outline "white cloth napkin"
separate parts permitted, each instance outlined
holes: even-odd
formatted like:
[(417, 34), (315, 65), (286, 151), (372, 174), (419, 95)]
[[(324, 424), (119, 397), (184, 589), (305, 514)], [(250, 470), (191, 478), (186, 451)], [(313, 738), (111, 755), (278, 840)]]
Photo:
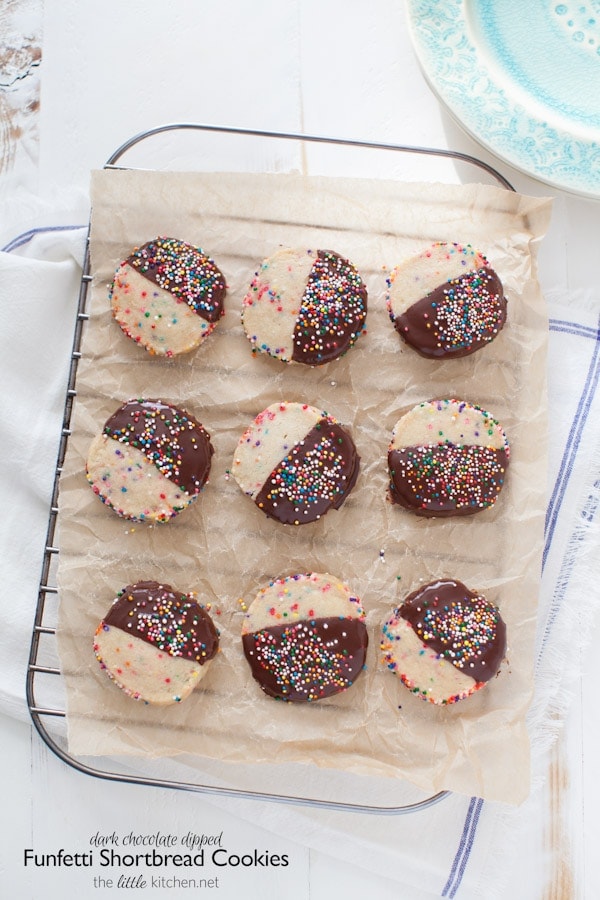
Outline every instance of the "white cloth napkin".
[[(0, 609), (0, 710), (13, 716), (26, 719), (25, 678), (61, 427), (86, 230), (76, 219), (73, 224), (35, 229), (11, 240), (0, 253), (0, 301), (3, 310), (4, 350), (0, 362), (3, 390), (1, 487), (5, 513), (0, 520), (0, 537), (6, 587)], [(549, 497), (536, 666), (536, 693), (529, 717), (532, 741), (533, 794), (543, 778), (545, 756), (568, 707), (569, 692), (579, 674), (586, 637), (591, 632), (599, 604), (592, 567), (599, 550), (598, 507), (600, 500), (600, 338), (597, 308), (590, 296), (549, 295), (550, 318), (549, 396), (550, 400)], [(475, 898), (501, 896), (511, 842), (515, 846), (530, 800), (518, 810), (455, 794), (428, 809), (402, 816), (381, 816), (335, 812), (209, 797), (209, 801), (296, 841), (398, 881), (400, 896), (433, 896)], [(184, 766), (174, 766), (185, 780)]]
[(3, 311), (3, 351), (0, 364), (2, 373), (2, 445), (1, 490), (5, 512), (0, 519), (0, 531), (4, 576), (4, 600), (1, 605), (0, 652), (1, 677), (0, 702), (3, 712), (26, 719), (25, 681), (34, 612), (38, 591), (56, 460), (61, 431), (86, 228), (66, 226), (57, 230), (43, 228), (17, 237), (0, 252), (0, 304)]

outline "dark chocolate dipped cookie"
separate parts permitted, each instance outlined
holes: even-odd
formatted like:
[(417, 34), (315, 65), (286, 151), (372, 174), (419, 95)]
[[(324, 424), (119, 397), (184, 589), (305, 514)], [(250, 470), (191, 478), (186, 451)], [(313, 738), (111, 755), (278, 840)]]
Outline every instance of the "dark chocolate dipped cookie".
[(398, 676), (408, 689), (420, 697), (434, 704), (445, 705), (464, 699), (485, 686), (497, 673), (506, 653), (506, 627), (498, 609), (481, 594), (470, 590), (459, 581), (449, 579), (432, 582), (411, 593), (384, 624), (382, 629), (381, 648), (385, 665)]
[(133, 250), (117, 269), (109, 291), (113, 315), (126, 335), (153, 355), (169, 357), (194, 350), (212, 331), (223, 314), (223, 304), (226, 291), (225, 279), (216, 265), (201, 249), (183, 241), (167, 237), (160, 237)]
[(245, 331), (254, 351), (267, 353), (287, 363), (297, 362), (313, 366), (322, 365), (346, 353), (353, 345), (365, 326), (367, 307), (367, 289), (360, 275), (352, 263), (335, 252), (323, 250), (282, 249), (262, 263), (243, 301), (242, 321)]
[(357, 597), (352, 595), (347, 585), (328, 574), (309, 573), (290, 576), (274, 580), (261, 590), (248, 609), (242, 628), (243, 650), (254, 678), (269, 697), (294, 702), (307, 702), (319, 700), (344, 691), (352, 686), (364, 668), (368, 641), (364, 612)]
[(393, 269), (388, 280), (387, 304), (390, 317), (398, 334), (422, 356), (436, 359), (462, 357), (473, 353), (490, 343), (503, 328), (507, 315), (507, 303), (499, 277), (483, 254), (468, 245), (438, 242), (418, 255)]
[(119, 515), (137, 521), (166, 522), (190, 505), (197, 497), (208, 478), (213, 450), (208, 433), (198, 421), (184, 410), (159, 400), (133, 399), (128, 401), (111, 416), (90, 446), (86, 466), (87, 478), (95, 494)]
[(268, 516), (284, 524), (300, 525), (316, 521), (331, 509), (339, 508), (356, 483), (359, 467), (359, 458), (352, 437), (332, 416), (306, 404), (282, 402), (273, 404), (260, 413), (240, 438), (232, 463), (232, 473), (243, 492)]
[(203, 678), (218, 650), (219, 640), (218, 632), (207, 610), (198, 603), (195, 594), (176, 591), (171, 586), (153, 581), (141, 581), (127, 586), (121, 590), (96, 630), (94, 641), (94, 652), (103, 670), (130, 697), (152, 704), (165, 705), (180, 702), (190, 694)]
[(420, 516), (435, 517), (463, 516), (476, 513), (493, 506), (503, 486), (509, 461), (510, 451), (508, 440), (502, 426), (486, 412), (478, 407), (455, 399), (422, 402), (396, 422), (388, 452), (389, 494), (392, 502)]

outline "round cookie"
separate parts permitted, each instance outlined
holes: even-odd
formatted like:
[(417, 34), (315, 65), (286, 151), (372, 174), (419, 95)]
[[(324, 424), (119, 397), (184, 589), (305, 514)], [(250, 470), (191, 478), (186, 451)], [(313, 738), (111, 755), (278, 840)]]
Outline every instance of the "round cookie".
[(243, 650), (254, 678), (266, 694), (274, 698), (294, 702), (315, 701), (344, 691), (354, 683), (364, 667), (368, 642), (365, 615), (358, 598), (352, 595), (347, 585), (328, 574), (309, 573), (294, 575), (274, 580), (262, 588), (248, 609), (242, 627)]
[(167, 585), (151, 581), (141, 581), (123, 588), (119, 593), (95, 632), (94, 652), (103, 670), (131, 698), (153, 704), (164, 705), (180, 702), (190, 694), (205, 675), (220, 646), (218, 632), (208, 612), (197, 602), (193, 593), (184, 594)]
[(314, 366), (322, 365), (341, 356), (352, 347), (365, 325), (367, 309), (367, 290), (361, 277), (352, 263), (334, 252), (324, 250), (290, 249), (286, 248), (279, 251), (262, 263), (243, 301), (242, 323), (254, 351), (264, 352), (287, 363), (296, 362)]
[(291, 402), (274, 403), (261, 412), (246, 430), (240, 439), (234, 455), (231, 471), (240, 487), (268, 517), (273, 518), (284, 524), (300, 525), (316, 521), (330, 509), (339, 508), (355, 484), (359, 469), (359, 458), (352, 437), (333, 417), (309, 405)]
[(226, 288), (224, 277), (213, 261), (206, 256), (202, 250), (182, 241), (167, 237), (160, 237), (134, 250), (116, 271), (109, 293), (113, 315), (126, 335), (153, 355), (170, 357), (193, 350), (212, 332), (223, 313), (223, 304)]
[(86, 475), (94, 493), (120, 516), (137, 521), (166, 522), (186, 508), (195, 500), (208, 478), (213, 450), (209, 435), (200, 423), (183, 410), (159, 400), (131, 399), (119, 408), (107, 421), (90, 446), (86, 464)]
[(486, 412), (478, 407), (455, 399), (424, 401), (402, 417), (395, 425), (388, 453), (388, 463), (390, 479), (389, 490), (391, 501), (420, 516), (433, 517), (461, 516), (475, 513), (490, 507), (494, 504), (503, 485), (510, 455), (508, 439), (501, 425)]
[(439, 242), (392, 270), (388, 282), (387, 306), (390, 317), (399, 335), (421, 355), (428, 358), (453, 358), (466, 356), (489, 344), (503, 328), (507, 314), (507, 303), (499, 277), (483, 254), (468, 245)]
[(414, 694), (434, 704), (445, 705), (464, 699), (480, 689), (497, 674), (506, 653), (506, 627), (498, 609), (483, 596), (468, 589), (460, 581), (440, 580), (426, 585), (411, 593), (383, 626), (381, 644), (384, 662)]

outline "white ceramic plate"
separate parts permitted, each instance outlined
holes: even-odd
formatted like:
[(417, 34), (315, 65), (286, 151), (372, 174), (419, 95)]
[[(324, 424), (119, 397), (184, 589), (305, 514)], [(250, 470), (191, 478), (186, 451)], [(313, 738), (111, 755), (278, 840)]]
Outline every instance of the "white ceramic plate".
[(591, 197), (600, 197), (600, 0), (407, 0), (412, 40), (418, 58), (431, 87), (453, 115), (482, 144), (516, 168), (551, 185)]

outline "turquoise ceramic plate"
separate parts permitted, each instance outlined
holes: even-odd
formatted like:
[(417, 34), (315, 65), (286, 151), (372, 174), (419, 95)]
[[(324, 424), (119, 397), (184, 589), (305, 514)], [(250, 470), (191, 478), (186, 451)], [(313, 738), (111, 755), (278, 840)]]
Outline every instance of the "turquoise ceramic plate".
[(407, 0), (412, 38), (418, 59), (433, 90), (466, 130), (490, 150), (515, 167), (551, 185), (588, 196), (600, 197), (600, 0), (412, 0)]

